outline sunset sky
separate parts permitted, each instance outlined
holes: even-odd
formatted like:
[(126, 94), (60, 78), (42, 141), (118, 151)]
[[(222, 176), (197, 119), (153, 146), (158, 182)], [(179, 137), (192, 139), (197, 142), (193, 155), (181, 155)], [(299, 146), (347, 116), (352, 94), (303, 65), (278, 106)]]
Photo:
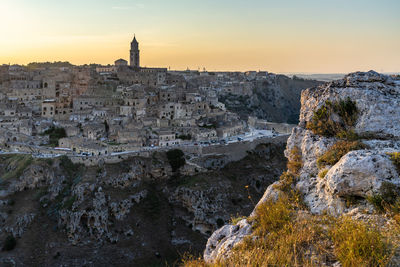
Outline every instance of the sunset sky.
[(69, 61), (74, 64), (97, 63), (108, 64), (119, 58), (129, 59), (129, 43), (135, 33), (140, 45), (142, 66), (201, 69), (216, 70), (265, 70), (275, 72), (338, 73), (372, 69), (382, 72), (400, 72), (400, 0), (252, 0), (70, 0), (66, 1), (50, 0), (0, 0), (0, 64), (24, 64), (35, 61)]

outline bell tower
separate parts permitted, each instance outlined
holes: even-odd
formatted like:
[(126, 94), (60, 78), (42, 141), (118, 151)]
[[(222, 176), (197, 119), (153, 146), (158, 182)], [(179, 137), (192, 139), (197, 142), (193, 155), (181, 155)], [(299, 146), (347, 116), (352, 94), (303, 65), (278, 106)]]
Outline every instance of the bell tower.
[(140, 68), (140, 55), (139, 44), (137, 41), (135, 35), (134, 38), (132, 42), (131, 41), (130, 58), (130, 65), (131, 67)]

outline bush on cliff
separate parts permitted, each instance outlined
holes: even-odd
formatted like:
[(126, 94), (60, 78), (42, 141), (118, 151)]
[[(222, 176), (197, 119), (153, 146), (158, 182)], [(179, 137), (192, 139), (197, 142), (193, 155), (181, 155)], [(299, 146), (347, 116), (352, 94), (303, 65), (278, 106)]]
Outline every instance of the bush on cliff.
[(387, 211), (391, 212), (400, 213), (400, 187), (392, 183), (388, 182), (383, 182), (379, 190), (379, 193), (371, 196), (367, 197), (368, 202), (370, 202), (374, 207), (377, 211), (382, 212)]
[(399, 174), (400, 174), (400, 152), (391, 152), (393, 153), (388, 153), (389, 156), (393, 163), (396, 167)]
[(176, 172), (180, 167), (184, 166), (186, 161), (185, 160), (183, 151), (179, 149), (172, 149), (174, 150), (169, 150), (167, 153), (167, 157), (173, 172)]
[(289, 154), (288, 161), (287, 165), (288, 171), (294, 175), (298, 176), (303, 164), (302, 161), (302, 155), (301, 151), (299, 147), (295, 146), (295, 147), (291, 149)]
[(319, 169), (323, 168), (328, 165), (332, 166), (336, 164), (341, 158), (349, 152), (354, 150), (365, 149), (366, 147), (364, 144), (358, 141), (347, 141), (343, 140), (336, 143), (331, 147), (321, 156), (317, 159), (317, 165)]
[(358, 114), (358, 110), (355, 102), (348, 98), (346, 99), (333, 102), (327, 100), (324, 105), (314, 112), (313, 116), (311, 121), (307, 122), (306, 128), (310, 130), (315, 134), (324, 136), (329, 137), (333, 137), (335, 136), (343, 138), (349, 138), (353, 140), (357, 138), (357, 136), (352, 129), (355, 124), (357, 120)]

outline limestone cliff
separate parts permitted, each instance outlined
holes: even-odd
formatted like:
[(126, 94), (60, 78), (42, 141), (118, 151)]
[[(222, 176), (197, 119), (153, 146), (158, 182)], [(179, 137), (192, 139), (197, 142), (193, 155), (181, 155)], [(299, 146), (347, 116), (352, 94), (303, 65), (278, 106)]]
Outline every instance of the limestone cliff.
[(190, 171), (191, 165), (182, 166), (179, 173), (173, 173), (166, 152), (155, 152), (149, 157), (131, 157), (116, 164), (105, 164), (100, 162), (98, 166), (86, 166), (72, 162), (66, 157), (50, 159), (38, 159), (24, 154), (0, 155), (0, 245), (5, 250), (0, 253), (0, 266), (160, 266), (167, 262), (172, 265), (187, 250), (197, 254), (202, 251), (208, 238), (214, 230), (228, 222), (232, 216), (248, 214), (254, 205), (247, 195), (259, 198), (264, 193), (261, 189), (275, 181), (275, 177), (284, 169), (285, 161), (283, 153), (286, 140), (282, 139), (278, 142), (260, 144), (254, 149), (248, 151), (248, 155), (240, 161), (228, 163), (226, 167), (219, 169)]
[(290, 78), (284, 75), (269, 74), (265, 80), (252, 81), (252, 93), (249, 95), (235, 95), (231, 94), (219, 96), (219, 101), (223, 102), (228, 109), (238, 114), (245, 120), (248, 116), (253, 116), (275, 122), (282, 122), (294, 124), (298, 123), (300, 106), (300, 99), (301, 91), (307, 88), (322, 84), (322, 82), (314, 80), (307, 80), (299, 78)]
[[(398, 190), (400, 184), (399, 169), (394, 160), (395, 153), (400, 151), (400, 80), (392, 77), (371, 71), (351, 73), (343, 79), (302, 91), (300, 121), (289, 137), (285, 154), (290, 160), (291, 152), (297, 149), (301, 158), (301, 169), (291, 185), (292, 189), (300, 192), (309, 214), (329, 214), (336, 216), (347, 214), (357, 219), (361, 220), (376, 216), (385, 221), (385, 217), (375, 213), (377, 208), (370, 199), (384, 196), (385, 192)], [(251, 220), (244, 219), (234, 225), (226, 225), (215, 232), (208, 241), (204, 254), (204, 260), (209, 263), (228, 256), (232, 253), (232, 248), (252, 233)], [(269, 186), (257, 206), (271, 200), (276, 200), (281, 193), (280, 189), (284, 186), (285, 181), (280, 180)], [(256, 215), (253, 210), (252, 216)]]

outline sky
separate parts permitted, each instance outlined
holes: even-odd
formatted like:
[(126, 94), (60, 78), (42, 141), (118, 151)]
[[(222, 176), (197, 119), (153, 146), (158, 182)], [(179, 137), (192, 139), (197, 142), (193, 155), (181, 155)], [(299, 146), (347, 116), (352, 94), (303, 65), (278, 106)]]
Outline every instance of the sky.
[(169, 67), (173, 69), (196, 69), (241, 71), (254, 70), (263, 70), (280, 73), (343, 73), (373, 69), (380, 72), (400, 72), (400, 0), (208, 0), (70, 0), (66, 1), (52, 0), (0, 0), (0, 64), (26, 64), (30, 62), (55, 61), (69, 61), (74, 64), (111, 64), (118, 58), (129, 59), (130, 43), (135, 33), (140, 45), (142, 67)]

